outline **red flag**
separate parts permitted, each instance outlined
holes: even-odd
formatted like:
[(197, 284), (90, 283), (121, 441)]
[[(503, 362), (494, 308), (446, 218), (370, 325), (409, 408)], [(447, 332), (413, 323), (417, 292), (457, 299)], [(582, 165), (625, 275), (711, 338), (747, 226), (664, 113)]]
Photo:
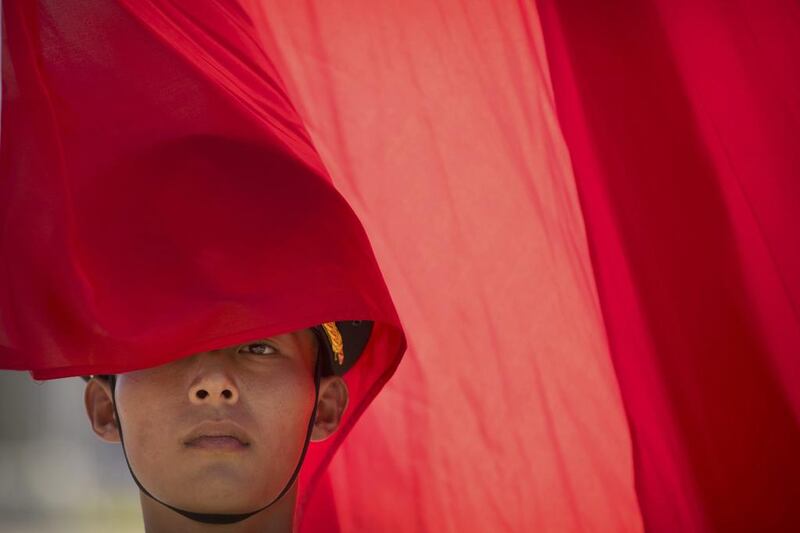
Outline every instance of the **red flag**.
[[(796, 528), (800, 402), (797, 305), (800, 244), (792, 225), (800, 166), (793, 138), (798, 126), (797, 7), (787, 0), (740, 6), (718, 1), (597, 4), (576, 3), (310, 2), (242, 1), (199, 6), (165, 1), (128, 2), (99, 8), (68, 1), (49, 8), (6, 2), (3, 69), (1, 288), (0, 356), (4, 368), (30, 369), (39, 379), (146, 366), (223, 343), (246, 325), (296, 309), (295, 322), (262, 324), (265, 332), (361, 313), (383, 324), (348, 383), (361, 400), (335, 442), (313, 443), (304, 467), (298, 513), (301, 531), (700, 531)], [(308, 221), (287, 206), (282, 225), (257, 233), (259, 212), (243, 212), (250, 224), (221, 215), (275, 189), (291, 197), (301, 190), (328, 207)], [(247, 244), (265, 239), (279, 243), (296, 261), (271, 267), (269, 284), (252, 265), (231, 264), (225, 250), (249, 254)], [(316, 246), (332, 239), (346, 254), (335, 261), (319, 249), (296, 249), (290, 244), (317, 230)], [(392, 299), (409, 337), (409, 352), (389, 383), (404, 342)], [(266, 165), (292, 180), (255, 179)], [(176, 170), (187, 159), (193, 172)]]
[(649, 531), (790, 531), (800, 529), (800, 425), (800, 379), (798, 303), (800, 299), (800, 234), (796, 229), (796, 206), (800, 205), (800, 159), (796, 139), (800, 82), (798, 5), (787, 1), (741, 4), (718, 1), (688, 2), (667, 0), (654, 2), (627, 1), (605, 4), (539, 2), (561, 122), (574, 164), (612, 354), (633, 437), (636, 485), (645, 525)]
[[(299, 504), (301, 508), (336, 449), (397, 366), (406, 345), (402, 330), (365, 232), (349, 205), (334, 188), (266, 56), (259, 48), (245, 49), (248, 35), (241, 32), (241, 14), (211, 6), (194, 14), (214, 23), (214, 36), (194, 32), (190, 19), (138, 2), (133, 15), (119, 5), (93, 6), (77, 2), (48, 6), (25, 2), (5, 2), (0, 216), (4, 230), (0, 244), (1, 294), (0, 367), (28, 371), (37, 379), (126, 372), (162, 364), (196, 353), (337, 320), (374, 320), (370, 343), (347, 374), (350, 402), (338, 431), (330, 439), (310, 445), (300, 476)], [(240, 46), (234, 55), (220, 45)]]

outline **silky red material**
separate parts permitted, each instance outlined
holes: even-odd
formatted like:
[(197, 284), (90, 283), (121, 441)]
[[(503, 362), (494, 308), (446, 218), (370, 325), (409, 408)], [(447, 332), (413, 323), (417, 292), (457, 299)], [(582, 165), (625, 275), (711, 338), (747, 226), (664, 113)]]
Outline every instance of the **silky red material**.
[(372, 335), (357, 363), (345, 375), (351, 397), (339, 430), (327, 440), (310, 445), (300, 474), (298, 508), (303, 509), (333, 453), (397, 366), (406, 346), (402, 328), (364, 230), (349, 205), (332, 185), (268, 58), (248, 40), (240, 14), (214, 8), (195, 9), (194, 15), (213, 23), (214, 40), (179, 11), (138, 2), (131, 12), (122, 6), (64, 2), (48, 6), (25, 2), (4, 2), (3, 87), (0, 213), (3, 231), (0, 246), (0, 367), (30, 371), (34, 379), (123, 372), (162, 364), (192, 354), (336, 320), (374, 320)]
[[(570, 160), (557, 123), (537, 13), (531, 6), (505, 2), (450, 2), (418, 0), (400, 2), (332, 1), (297, 2), (265, 1), (256, 22), (288, 92), (336, 184), (364, 222), (409, 337), (409, 349), (399, 369), (336, 454), (328, 471), (330, 494), (319, 491), (312, 504), (334, 505), (341, 531), (463, 532), (592, 531), (641, 531), (627, 424), (608, 352)], [(323, 514), (309, 518), (307, 531), (328, 531)]]
[(637, 490), (646, 529), (653, 532), (734, 531), (800, 531), (800, 273), (800, 233), (796, 210), (800, 207), (800, 60), (800, 5), (792, 1), (739, 2), (678, 0), (595, 2), (540, 2), (540, 9), (560, 120), (573, 160), (608, 336), (633, 439)]
[[(800, 247), (791, 223), (800, 172), (793, 134), (798, 129), (797, 6), (784, 1), (732, 6), (724, 2), (561, 2), (349, 1), (133, 2), (90, 9), (74, 1), (36, 9), (5, 1), (2, 184), (2, 335), (21, 331), (36, 350), (1, 353), (4, 368), (30, 369), (41, 378), (71, 375), (54, 354), (77, 332), (99, 340), (97, 325), (109, 321), (141, 343), (141, 331), (159, 332), (137, 351), (141, 367), (170, 359), (168, 340), (185, 353), (213, 346), (192, 336), (191, 314), (222, 336), (255, 316), (286, 316), (257, 288), (284, 291), (284, 283), (265, 283), (258, 267), (274, 254), (246, 247), (268, 235), (293, 251), (291, 238), (253, 226), (277, 207), (253, 195), (273, 188), (253, 178), (265, 158), (312, 198), (331, 198), (341, 217), (320, 216), (359, 236), (359, 227), (328, 184), (328, 175), (363, 223), (393, 298), (389, 300), (371, 256), (362, 264), (374, 283), (340, 269), (336, 274), (339, 306), (362, 299), (360, 310), (382, 316), (386, 335), (372, 340), (365, 373), (348, 376), (366, 406), (394, 369), (402, 342), (393, 299), (410, 342), (404, 361), (368, 409), (351, 414), (345, 440), (311, 444), (302, 477), (298, 520), (300, 531), (788, 531), (797, 528), (799, 351), (798, 310)], [(153, 306), (164, 295), (144, 283), (123, 291), (139, 305), (130, 312), (107, 292), (120, 286), (118, 277), (139, 260), (123, 241), (139, 242), (159, 269), (136, 270), (172, 296), (169, 308)], [(74, 161), (82, 161), (100, 175), (91, 188), (74, 188)], [(114, 185), (120, 167), (146, 176), (128, 195)], [(76, 354), (73, 364), (108, 365), (120, 351)], [(305, 232), (309, 227), (287, 208), (283, 230)], [(75, 228), (95, 236), (99, 248), (86, 255)], [(219, 252), (241, 245), (240, 256), (260, 259), (244, 265)], [(178, 242), (182, 251), (168, 266), (163, 257)], [(312, 303), (326, 321), (328, 299)], [(186, 310), (186, 297), (195, 291), (205, 294)], [(59, 338), (35, 318), (48, 315)], [(118, 197), (122, 213), (99, 200)], [(289, 283), (291, 294), (310, 294), (309, 289)], [(307, 255), (290, 268), (310, 269)], [(176, 172), (187, 159), (197, 172)], [(315, 268), (335, 268), (327, 255)], [(248, 152), (255, 143), (273, 156)], [(117, 245), (115, 227), (129, 231)], [(286, 264), (269, 271), (286, 277)], [(227, 181), (232, 167), (242, 183)], [(247, 232), (231, 242), (233, 227)], [(9, 268), (8, 255), (24, 259)], [(101, 253), (111, 245), (120, 257)]]

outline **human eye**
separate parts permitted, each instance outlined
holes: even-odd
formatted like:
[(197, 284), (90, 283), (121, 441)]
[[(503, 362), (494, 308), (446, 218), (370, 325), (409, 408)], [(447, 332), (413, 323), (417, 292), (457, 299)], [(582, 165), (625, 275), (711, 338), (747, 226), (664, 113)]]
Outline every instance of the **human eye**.
[[(248, 349), (249, 353), (253, 353), (259, 355), (270, 355), (278, 351), (271, 345), (264, 342), (254, 342), (242, 346), (243, 349)], [(255, 348), (254, 350), (250, 350), (251, 348)]]

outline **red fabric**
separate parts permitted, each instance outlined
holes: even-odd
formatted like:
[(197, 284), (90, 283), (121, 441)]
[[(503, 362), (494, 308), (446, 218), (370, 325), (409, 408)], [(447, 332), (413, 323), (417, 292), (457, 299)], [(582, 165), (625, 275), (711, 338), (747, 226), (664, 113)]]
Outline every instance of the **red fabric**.
[(351, 399), (339, 430), (330, 439), (309, 446), (300, 476), (298, 505), (302, 508), (337, 447), (395, 369), (406, 346), (402, 329), (364, 230), (348, 204), (333, 187), (268, 58), (247, 37), (244, 13), (210, 5), (191, 14), (214, 26), (202, 26), (179, 9), (136, 1), (130, 12), (118, 5), (66, 1), (51, 5), (4, 1), (3, 84), (0, 213), (3, 231), (0, 241), (0, 368), (29, 370), (35, 379), (122, 372), (162, 364), (186, 355), (335, 320), (366, 319), (375, 321), (370, 341), (357, 363), (346, 375)]
[[(294, 2), (267, 0), (255, 21), (293, 101), (335, 182), (365, 223), (411, 343), (402, 365), (334, 457), (328, 473), (338, 521), (343, 531), (465, 532), (504, 531), (639, 531), (641, 523), (634, 491), (629, 437), (608, 353), (569, 157), (557, 125), (536, 11), (510, 2), (405, 1), (401, 2), (329, 1)], [(305, 531), (326, 531), (326, 522), (308, 519)]]
[[(360, 373), (347, 377), (361, 399), (335, 444), (311, 446), (301, 480), (300, 531), (640, 531), (789, 530), (797, 523), (798, 469), (800, 243), (791, 223), (800, 172), (793, 134), (798, 129), (798, 6), (779, 0), (733, 7), (721, 1), (685, 2), (537, 3), (428, 1), (387, 2), (273, 0), (205, 3), (141, 1), (98, 7), (63, 1), (48, 7), (6, 1), (4, 7), (0, 298), (2, 368), (31, 369), (40, 379), (128, 367), (145, 366), (226, 342), (244, 324), (279, 315), (287, 322), (264, 324), (264, 332), (358, 311), (383, 319)], [(397, 318), (361, 230), (345, 204), (306, 223), (287, 209), (289, 221), (266, 236), (299, 254), (282, 230), (304, 232), (336, 219), (359, 244), (349, 258), (364, 269), (349, 273), (319, 255), (308, 277), (309, 255), (275, 269), (277, 299), (300, 304), (294, 295), (327, 294), (308, 315), (291, 318), (268, 298), (247, 298), (261, 273), (228, 263), (222, 249), (247, 256), (266, 235), (252, 231), (231, 242), (229, 230), (247, 225), (222, 215), (247, 204), (249, 221), (263, 216), (258, 198), (277, 185), (335, 198), (328, 175), (363, 223), (410, 341), (403, 363), (363, 416), (361, 412), (392, 372), (404, 344)], [(251, 180), (261, 164), (290, 170), (293, 180)], [(128, 194), (113, 184), (135, 165), (146, 178)], [(137, 285), (116, 292), (131, 260), (144, 266)], [(270, 162), (233, 142), (237, 138), (271, 150)], [(336, 280), (336, 286), (292, 284), (300, 278)], [(188, 156), (198, 174), (172, 172)], [(177, 242), (181, 251), (168, 266), (163, 253)], [(239, 168), (240, 181), (231, 182), (225, 168)], [(143, 260), (125, 242), (150, 250)], [(344, 250), (349, 239), (328, 231)]]
[(796, 213), (800, 202), (800, 153), (796, 137), (800, 122), (800, 5), (786, 0), (746, 3), (681, 1), (553, 2), (539, 1), (560, 118), (573, 161), (613, 357), (633, 437), (637, 490), (647, 531), (800, 531), (800, 358), (800, 236)]

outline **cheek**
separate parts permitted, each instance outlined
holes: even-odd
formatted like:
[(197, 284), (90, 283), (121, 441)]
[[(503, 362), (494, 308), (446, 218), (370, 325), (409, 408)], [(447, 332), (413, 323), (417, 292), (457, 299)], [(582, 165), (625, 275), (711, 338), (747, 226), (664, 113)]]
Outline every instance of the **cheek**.
[(253, 402), (258, 404), (258, 418), (276, 427), (283, 427), (288, 428), (296, 426), (298, 421), (303, 422), (307, 426), (309, 411), (313, 407), (314, 395), (314, 384), (310, 379), (306, 379), (301, 375), (287, 373), (281, 376), (276, 376), (267, 382), (257, 385), (251, 394)]
[(280, 463), (294, 468), (304, 445), (314, 401), (314, 381), (300, 372), (290, 375), (276, 376), (268, 381), (258, 384), (249, 395), (252, 399), (252, 406), (254, 410), (254, 417), (258, 422), (258, 439), (266, 448), (268, 456), (281, 457)]
[(151, 491), (158, 491), (164, 479), (165, 466), (169, 463), (168, 453), (175, 444), (169, 441), (171, 436), (168, 428), (172, 425), (167, 416), (170, 411), (166, 404), (168, 400), (149, 394), (144, 390), (123, 389), (117, 394), (118, 410), (122, 428), (125, 451), (128, 461), (139, 480)]

